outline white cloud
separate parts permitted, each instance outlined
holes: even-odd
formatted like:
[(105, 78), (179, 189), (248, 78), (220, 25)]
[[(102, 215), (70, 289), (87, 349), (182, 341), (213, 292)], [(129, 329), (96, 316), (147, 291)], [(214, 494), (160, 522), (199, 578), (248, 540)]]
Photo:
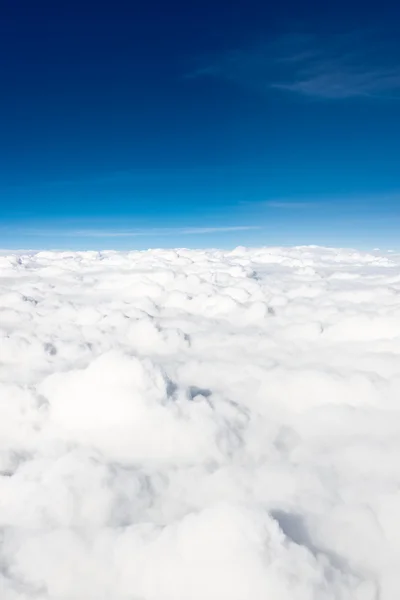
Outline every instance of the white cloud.
[(260, 226), (246, 225), (241, 226), (220, 226), (168, 228), (138, 228), (129, 230), (117, 229), (76, 229), (64, 228), (56, 230), (52, 228), (42, 229), (29, 228), (23, 230), (20, 234), (38, 236), (52, 236), (56, 235), (64, 237), (79, 237), (108, 238), (152, 236), (162, 237), (160, 236), (187, 235), (199, 235), (260, 229)]
[(282, 200), (284, 201), (266, 201), (263, 205), (271, 208), (294, 209), (302, 209), (315, 208), (320, 207), (326, 205), (322, 202), (306, 202), (298, 201), (300, 202), (292, 201), (288, 201)]
[(205, 600), (263, 600), (267, 597), (287, 600), (394, 600), (400, 593), (400, 477), (398, 463), (400, 448), (399, 374), (400, 334), (400, 254), (313, 247), (219, 250), (154, 250), (143, 252), (18, 252), (0, 255), (0, 522), (2, 529), (0, 589), (2, 600)]
[(332, 69), (332, 65), (321, 60), (317, 65), (312, 64), (304, 66), (304, 71), (298, 73), (295, 81), (276, 83), (272, 83), (271, 87), (308, 96), (324, 99), (344, 99), (358, 97), (386, 97), (390, 98), (392, 94), (398, 94), (400, 89), (400, 72), (396, 70), (370, 70), (364, 66), (359, 66), (357, 71), (353, 66), (342, 65), (340, 61)]
[(348, 34), (312, 35), (297, 34), (283, 35), (249, 47), (229, 51), (215, 57), (189, 75), (190, 78), (209, 77), (225, 80), (254, 90), (264, 94), (276, 90), (294, 93), (311, 98), (330, 100), (343, 100), (351, 98), (373, 98), (400, 99), (400, 70), (394, 58), (393, 47), (394, 39), (377, 31), (356, 32)]

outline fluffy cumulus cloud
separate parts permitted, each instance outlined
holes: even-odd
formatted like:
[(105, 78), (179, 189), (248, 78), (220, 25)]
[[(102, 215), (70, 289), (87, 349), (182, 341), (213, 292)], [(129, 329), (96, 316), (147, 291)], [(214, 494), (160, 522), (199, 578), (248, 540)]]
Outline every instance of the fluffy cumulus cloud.
[(156, 250), (144, 252), (43, 252), (0, 256), (0, 597), (5, 600), (390, 600), (400, 596), (400, 366), (400, 254), (379, 252), (365, 253), (342, 249), (301, 247), (248, 249), (230, 251)]

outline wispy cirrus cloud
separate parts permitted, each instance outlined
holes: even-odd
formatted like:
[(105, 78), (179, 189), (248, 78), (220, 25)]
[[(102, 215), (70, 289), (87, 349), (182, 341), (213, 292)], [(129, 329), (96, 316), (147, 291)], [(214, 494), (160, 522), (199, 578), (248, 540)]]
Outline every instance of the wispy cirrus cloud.
[(285, 35), (246, 49), (237, 49), (213, 59), (192, 73), (190, 77), (211, 77), (218, 78), (265, 93), (275, 91), (293, 93), (306, 97), (322, 99), (341, 100), (352, 98), (400, 98), (400, 43), (395, 36), (386, 38), (370, 32), (357, 33), (342, 35)]
[(370, 207), (383, 206), (390, 210), (396, 209), (400, 200), (400, 192), (393, 189), (393, 191), (370, 192), (366, 193), (360, 192), (354, 192), (344, 193), (340, 195), (330, 195), (322, 194), (317, 196), (314, 194), (309, 196), (303, 195), (296, 197), (278, 197), (266, 200), (252, 201), (243, 201), (241, 204), (250, 208), (261, 210), (264, 214), (266, 209), (271, 209), (276, 212), (281, 211), (285, 212), (298, 211), (314, 211), (320, 214), (325, 213), (333, 214), (339, 210), (341, 214), (347, 214), (352, 211)]
[(163, 228), (144, 228), (127, 230), (115, 229), (71, 229), (65, 228), (61, 229), (49, 228), (45, 229), (27, 228), (17, 233), (21, 234), (35, 236), (53, 236), (55, 235), (64, 237), (95, 238), (131, 238), (147, 236), (150, 237), (158, 237), (180, 235), (201, 235), (255, 230), (260, 229), (260, 226), (246, 225), (242, 226), (199, 227)]
[(263, 206), (280, 209), (288, 209), (292, 210), (303, 209), (312, 209), (321, 207), (326, 205), (328, 203), (320, 202), (306, 202), (298, 201), (300, 202), (292, 201), (286, 201), (267, 201), (263, 203)]
[(255, 201), (249, 201), (245, 200), (240, 202), (242, 206), (262, 208), (263, 209), (268, 208), (277, 209), (296, 210), (319, 209), (326, 208), (333, 205), (338, 202), (343, 201), (343, 198), (324, 197), (315, 199), (311, 197), (309, 200), (307, 196), (303, 197), (286, 198), (284, 197), (279, 198)]
[(323, 99), (345, 99), (359, 97), (375, 97), (389, 98), (398, 92), (400, 100), (400, 70), (375, 70), (369, 71), (359, 67), (340, 64), (332, 65), (330, 72), (322, 60), (320, 63), (305, 65), (303, 70), (299, 72), (296, 79), (291, 82), (271, 83), (271, 88), (277, 89)]

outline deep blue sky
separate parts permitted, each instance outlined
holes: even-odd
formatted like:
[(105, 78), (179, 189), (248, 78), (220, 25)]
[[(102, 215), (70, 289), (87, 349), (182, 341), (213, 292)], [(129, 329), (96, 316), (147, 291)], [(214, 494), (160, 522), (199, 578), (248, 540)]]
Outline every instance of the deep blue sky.
[(400, 207), (400, 7), (399, 3), (319, 2), (271, 2), (249, 0), (144, 2), (115, 2), (3, 0), (0, 4), (0, 49), (1, 71), (0, 116), (0, 248), (78, 248), (170, 246), (220, 246), (307, 243), (399, 247)]

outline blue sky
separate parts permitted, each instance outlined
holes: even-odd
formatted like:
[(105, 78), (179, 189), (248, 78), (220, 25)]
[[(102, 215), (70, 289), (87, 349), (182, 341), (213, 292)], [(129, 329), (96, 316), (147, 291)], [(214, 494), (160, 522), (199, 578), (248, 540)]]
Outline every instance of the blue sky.
[(370, 6), (356, 2), (338, 2), (329, 6), (319, 2), (266, 3), (249, 1), (157, 2), (17, 2), (2, 2), (0, 25), (2, 92), (0, 96), (0, 248), (143, 248), (151, 246), (223, 246), (271, 244), (331, 244), (367, 247), (397, 247), (400, 221), (400, 8), (393, 2)]

